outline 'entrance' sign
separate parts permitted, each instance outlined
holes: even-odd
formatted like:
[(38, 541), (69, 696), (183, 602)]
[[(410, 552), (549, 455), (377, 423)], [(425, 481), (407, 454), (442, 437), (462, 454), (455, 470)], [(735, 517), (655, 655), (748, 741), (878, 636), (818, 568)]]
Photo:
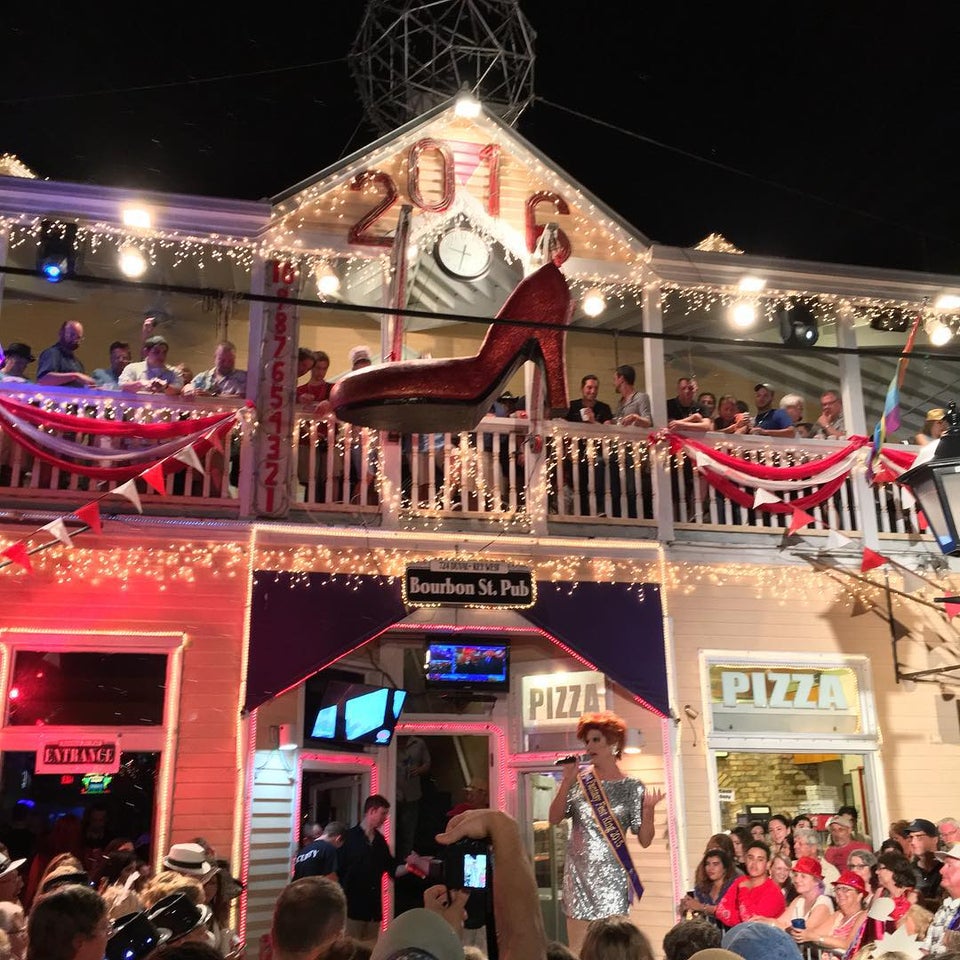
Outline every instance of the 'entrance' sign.
[(536, 582), (529, 568), (494, 562), (445, 560), (436, 560), (428, 563), (407, 565), (403, 586), (403, 601), (410, 606), (453, 606), (503, 608), (529, 608), (536, 602)]
[(118, 773), (120, 764), (120, 751), (118, 741), (94, 740), (59, 740), (43, 742), (37, 752), (35, 767), (35, 773), (40, 774), (73, 773)]

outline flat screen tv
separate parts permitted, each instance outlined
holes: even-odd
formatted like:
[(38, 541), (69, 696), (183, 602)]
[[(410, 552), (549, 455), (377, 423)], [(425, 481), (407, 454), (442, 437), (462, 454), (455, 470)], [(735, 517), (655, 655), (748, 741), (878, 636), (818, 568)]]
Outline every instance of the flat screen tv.
[(436, 690), (452, 690), (504, 692), (509, 690), (509, 646), (502, 642), (492, 642), (486, 638), (457, 637), (456, 639), (435, 639), (428, 641), (424, 667), (425, 687)]
[(305, 699), (304, 724), (304, 740), (313, 744), (354, 745), (369, 744), (385, 746), (390, 744), (407, 695), (406, 690), (337, 680), (328, 681), (308, 687)]

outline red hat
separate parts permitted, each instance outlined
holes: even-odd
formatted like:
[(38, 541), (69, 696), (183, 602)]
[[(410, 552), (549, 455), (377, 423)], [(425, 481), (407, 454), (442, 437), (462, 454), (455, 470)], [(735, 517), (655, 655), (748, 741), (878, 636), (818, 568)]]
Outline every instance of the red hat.
[(843, 872), (833, 883), (834, 887), (841, 886), (848, 886), (853, 888), (863, 895), (867, 893), (866, 885), (863, 879), (857, 874), (849, 870)]
[(800, 857), (794, 864), (792, 868), (794, 872), (806, 874), (814, 877), (819, 880), (823, 879), (822, 867), (820, 863), (816, 858), (810, 857)]

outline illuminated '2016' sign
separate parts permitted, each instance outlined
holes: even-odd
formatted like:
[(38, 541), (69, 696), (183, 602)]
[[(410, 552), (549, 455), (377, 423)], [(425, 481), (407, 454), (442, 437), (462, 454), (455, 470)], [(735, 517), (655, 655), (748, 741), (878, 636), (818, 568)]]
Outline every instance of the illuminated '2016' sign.
[[(436, 213), (448, 210), (455, 198), (456, 184), (453, 151), (447, 142), (433, 138), (423, 138), (411, 146), (408, 153), (407, 193), (413, 204), (423, 210)], [(350, 183), (350, 190), (359, 191), (374, 187), (380, 195), (379, 201), (348, 229), (348, 241), (354, 244), (392, 248), (394, 237), (371, 233), (373, 226), (389, 212), (399, 199), (400, 193), (392, 177), (383, 171), (367, 170), (356, 175)], [(536, 219), (537, 208), (544, 204), (552, 205), (557, 214), (569, 215), (568, 203), (559, 195), (549, 191), (538, 191), (525, 200), (525, 239), (527, 250), (533, 252), (544, 228)], [(486, 210), (492, 217), (500, 217), (500, 191), (501, 147), (496, 144), (488, 144), (479, 149), (478, 160), (487, 167)], [(440, 195), (432, 198), (425, 197), (420, 185), (420, 158), (427, 153), (436, 153), (440, 164)], [(562, 230), (558, 230), (554, 261), (559, 265), (571, 255), (570, 240)]]

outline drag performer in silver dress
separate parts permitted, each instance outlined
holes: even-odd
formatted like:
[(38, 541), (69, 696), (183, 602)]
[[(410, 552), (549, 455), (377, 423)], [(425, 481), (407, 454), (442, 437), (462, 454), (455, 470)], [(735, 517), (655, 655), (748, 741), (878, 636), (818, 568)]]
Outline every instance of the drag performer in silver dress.
[[(594, 811), (577, 778), (578, 763), (564, 764), (564, 776), (549, 810), (550, 823), (556, 824), (566, 817), (572, 817), (572, 826), (564, 868), (563, 899), (570, 948), (578, 955), (590, 921), (600, 918), (627, 914), (633, 893), (627, 873), (601, 829)], [(664, 795), (658, 790), (647, 790), (640, 780), (625, 776), (618, 763), (626, 733), (625, 722), (610, 711), (583, 715), (578, 723), (577, 736), (584, 744), (594, 776), (601, 784), (610, 807), (624, 832), (633, 831), (643, 847), (648, 847), (654, 838), (654, 809)]]

